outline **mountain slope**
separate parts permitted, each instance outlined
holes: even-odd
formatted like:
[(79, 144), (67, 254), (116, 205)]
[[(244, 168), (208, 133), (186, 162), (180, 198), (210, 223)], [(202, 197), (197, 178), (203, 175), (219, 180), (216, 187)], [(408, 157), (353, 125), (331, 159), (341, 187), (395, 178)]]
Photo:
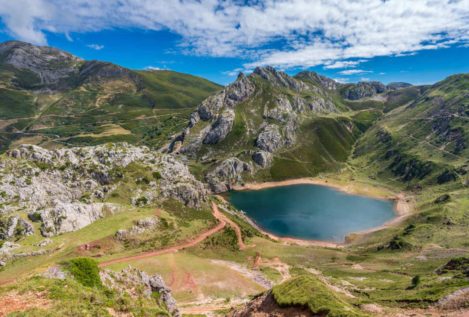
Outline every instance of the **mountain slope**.
[(469, 80), (469, 74), (461, 74), (452, 76), (426, 89), (424, 93), (410, 104), (398, 108), (390, 112), (371, 129), (365, 135), (358, 144), (355, 153), (356, 157), (365, 157), (366, 166), (374, 166), (378, 175), (382, 174), (391, 177), (397, 177), (406, 182), (442, 183), (462, 177), (467, 173), (467, 166), (469, 154), (468, 146), (469, 142), (469, 131), (467, 124), (469, 117), (469, 95), (467, 91)]
[[(371, 109), (352, 110), (343, 103), (338, 90), (339, 84), (315, 73), (305, 72), (298, 74), (295, 78), (269, 67), (258, 68), (248, 76), (240, 74), (237, 80), (222, 91), (204, 100), (192, 114), (187, 128), (173, 140), (168, 149), (171, 152), (180, 152), (194, 159), (194, 168), (205, 175), (215, 191), (224, 191), (237, 181), (253, 179), (281, 179), (315, 175), (323, 171), (337, 170), (347, 159), (356, 140), (379, 115), (379, 111)], [(231, 175), (227, 170), (232, 170)]]
[(65, 52), (49, 47), (40, 47), (21, 42), (11, 41), (0, 44), (0, 150), (6, 150), (11, 142), (31, 142), (51, 147), (55, 146), (79, 144), (96, 144), (112, 141), (140, 142), (153, 146), (159, 146), (167, 136), (174, 132), (192, 108), (209, 95), (222, 88), (204, 79), (189, 75), (168, 71), (134, 71), (109, 63), (97, 61), (85, 61)]

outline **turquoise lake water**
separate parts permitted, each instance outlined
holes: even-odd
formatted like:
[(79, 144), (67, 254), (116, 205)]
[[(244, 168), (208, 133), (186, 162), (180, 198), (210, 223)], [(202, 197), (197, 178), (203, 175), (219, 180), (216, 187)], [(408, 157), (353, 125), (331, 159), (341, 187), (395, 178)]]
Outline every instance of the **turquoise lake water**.
[(362, 196), (347, 194), (326, 186), (314, 185), (292, 185), (253, 191), (234, 191), (229, 193), (229, 200), (236, 208), (243, 211), (263, 229), (278, 236), (285, 237), (342, 242), (347, 234), (379, 226), (395, 217), (394, 206), (393, 202), (389, 200), (380, 200)]

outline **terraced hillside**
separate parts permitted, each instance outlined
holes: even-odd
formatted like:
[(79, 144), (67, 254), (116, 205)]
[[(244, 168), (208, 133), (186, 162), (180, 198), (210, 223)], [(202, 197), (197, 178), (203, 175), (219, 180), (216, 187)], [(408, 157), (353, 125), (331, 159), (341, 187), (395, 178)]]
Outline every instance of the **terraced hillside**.
[(143, 144), (155, 147), (161, 146), (167, 137), (181, 128), (187, 115), (198, 103), (222, 87), (204, 79), (170, 71), (134, 71), (109, 63), (97, 61), (86, 61), (65, 52), (49, 47), (39, 47), (21, 42), (11, 41), (0, 44), (0, 151), (6, 150), (11, 144), (26, 143), (40, 144), (49, 147), (68, 145), (82, 145), (121, 141)]

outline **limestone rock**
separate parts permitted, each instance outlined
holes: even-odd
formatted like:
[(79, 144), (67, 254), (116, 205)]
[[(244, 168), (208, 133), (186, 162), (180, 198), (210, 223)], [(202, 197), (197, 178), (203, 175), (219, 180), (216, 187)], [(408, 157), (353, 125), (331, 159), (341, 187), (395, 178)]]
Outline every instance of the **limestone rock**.
[(335, 90), (338, 88), (339, 84), (334, 80), (324, 76), (320, 75), (315, 72), (308, 71), (304, 71), (299, 73), (294, 77), (303, 80), (307, 80), (319, 85), (326, 89), (331, 90)]
[(4, 223), (0, 222), (0, 239), (6, 240), (12, 238), (16, 236), (28, 236), (33, 234), (34, 230), (31, 224), (18, 216), (10, 216)]
[(46, 272), (42, 273), (45, 278), (52, 279), (56, 279), (63, 280), (65, 279), (67, 275), (66, 274), (60, 267), (56, 266), (51, 266), (53, 267), (49, 267)]
[(140, 219), (134, 222), (134, 225), (129, 229), (128, 230), (124, 229), (120, 229), (116, 232), (115, 236), (117, 240), (125, 240), (134, 235), (136, 235), (144, 233), (154, 229), (158, 226), (159, 222), (159, 219), (155, 217), (149, 217), (141, 219)]
[(273, 159), (273, 155), (271, 153), (264, 151), (256, 151), (252, 156), (253, 161), (257, 164), (263, 168), (267, 167), (271, 165)]
[(205, 136), (203, 143), (206, 144), (216, 144), (220, 142), (225, 139), (228, 134), (231, 130), (233, 126), (235, 115), (234, 111), (230, 110), (227, 110), (222, 113), (212, 125), (211, 128)]
[(262, 150), (269, 152), (273, 152), (283, 146), (284, 142), (283, 138), (281, 134), (278, 126), (273, 124), (268, 125), (261, 131), (256, 140), (256, 146)]
[(232, 157), (225, 160), (214, 168), (215, 169), (207, 174), (206, 179), (209, 184), (212, 191), (216, 193), (220, 193), (229, 190), (231, 186), (242, 181), (242, 174), (246, 172), (252, 172), (252, 166), (249, 164), (237, 158)]
[(54, 206), (38, 212), (41, 216), (42, 222), (41, 232), (43, 236), (49, 237), (67, 232), (75, 231), (84, 227), (103, 217), (106, 214), (111, 214), (116, 211), (117, 207), (111, 204), (96, 203), (92, 204), (86, 204), (77, 202), (73, 203), (67, 203), (59, 202)]
[(386, 91), (386, 86), (379, 82), (373, 81), (368, 82), (360, 82), (356, 84), (351, 84), (345, 88), (342, 92), (342, 96), (347, 99), (352, 100), (356, 100), (367, 97), (371, 97), (377, 94), (382, 93)]
[(36, 76), (37, 84), (51, 88), (56, 88), (66, 85), (65, 78), (78, 74), (80, 59), (72, 55), (54, 48), (42, 46), (35, 46), (27, 43), (16, 41), (9, 41), (0, 44), (0, 55), (4, 55), (4, 63), (8, 64), (19, 69), (26, 69)]
[(297, 91), (302, 91), (308, 88), (306, 84), (293, 78), (289, 76), (285, 73), (281, 71), (278, 71), (274, 68), (270, 66), (264, 67), (257, 67), (253, 73), (258, 75), (264, 79), (268, 81), (275, 86), (288, 88)]
[(150, 276), (144, 272), (129, 266), (129, 267), (119, 272), (104, 270), (100, 271), (100, 277), (103, 284), (107, 287), (121, 294), (125, 293), (134, 298), (138, 298), (140, 296), (144, 296), (150, 299), (154, 291), (160, 294), (160, 305), (166, 306), (171, 316), (175, 317), (179, 317), (182, 315), (179, 311), (175, 300), (171, 293), (171, 289), (167, 287), (161, 276), (157, 274)]
[[(27, 211), (31, 220), (47, 222), (43, 227), (43, 234), (52, 235), (77, 229), (100, 218), (101, 203), (109, 194), (119, 187), (124, 176), (125, 169), (130, 163), (135, 163), (151, 172), (150, 179), (138, 180), (130, 202), (136, 205), (146, 205), (160, 199), (174, 198), (189, 206), (198, 208), (206, 196), (206, 189), (202, 183), (196, 180), (185, 164), (174, 156), (151, 151), (146, 147), (133, 146), (125, 143), (51, 150), (32, 145), (23, 145), (8, 152), (0, 166), (0, 213), (4, 214)], [(24, 233), (29, 234), (31, 226), (20, 221), (20, 226), (28, 230)], [(55, 218), (61, 225), (54, 225)], [(68, 218), (70, 211), (70, 221), (61, 218)], [(85, 204), (94, 207), (84, 207)], [(82, 221), (76, 217), (83, 217)]]
[(273, 119), (280, 122), (286, 122), (290, 117), (295, 115), (293, 108), (290, 102), (287, 97), (283, 96), (280, 96), (276, 98), (275, 106), (272, 108), (268, 109), (264, 109), (264, 118)]

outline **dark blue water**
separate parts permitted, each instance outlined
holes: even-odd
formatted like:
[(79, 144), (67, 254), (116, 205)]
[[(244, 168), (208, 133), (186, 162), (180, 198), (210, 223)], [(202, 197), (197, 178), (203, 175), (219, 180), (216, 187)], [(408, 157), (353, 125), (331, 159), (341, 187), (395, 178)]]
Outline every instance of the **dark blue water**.
[(379, 226), (395, 216), (392, 201), (375, 199), (367, 197), (347, 194), (329, 187), (317, 185), (293, 185), (253, 191), (230, 191), (229, 200), (237, 209), (242, 210), (263, 229), (278, 236), (342, 242), (347, 234)]

